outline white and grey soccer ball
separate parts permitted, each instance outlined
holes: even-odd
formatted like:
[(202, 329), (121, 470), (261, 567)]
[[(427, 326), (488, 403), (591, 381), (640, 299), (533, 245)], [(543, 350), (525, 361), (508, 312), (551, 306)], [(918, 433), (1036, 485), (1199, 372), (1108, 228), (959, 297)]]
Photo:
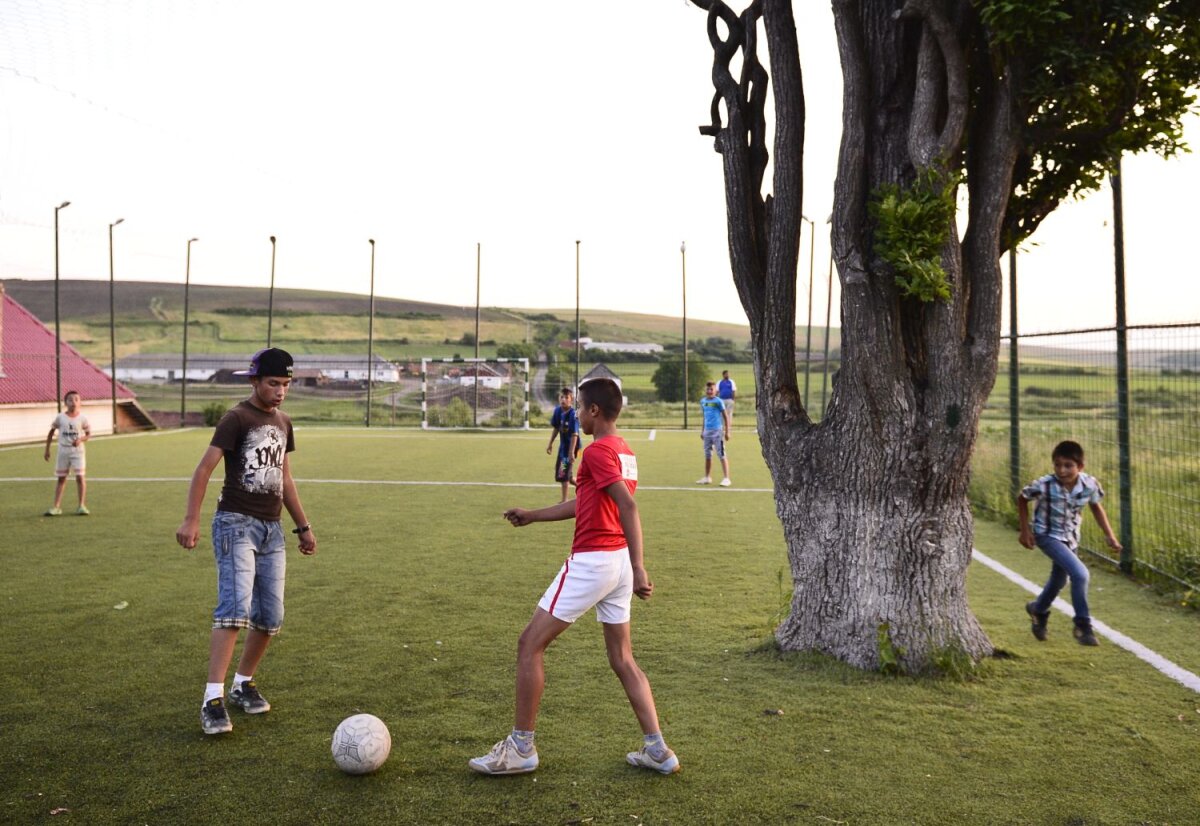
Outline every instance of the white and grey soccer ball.
[(331, 748), (334, 761), (343, 772), (354, 775), (368, 774), (375, 771), (386, 761), (391, 749), (390, 733), (384, 722), (374, 715), (364, 713), (348, 717), (339, 724), (333, 735)]

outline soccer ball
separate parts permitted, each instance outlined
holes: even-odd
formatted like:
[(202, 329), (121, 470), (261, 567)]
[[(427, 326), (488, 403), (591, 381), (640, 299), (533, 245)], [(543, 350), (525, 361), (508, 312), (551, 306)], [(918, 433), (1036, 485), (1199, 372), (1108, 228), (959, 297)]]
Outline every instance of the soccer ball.
[(386, 761), (391, 749), (390, 732), (382, 720), (372, 714), (358, 714), (347, 718), (339, 724), (333, 735), (331, 748), (334, 761), (343, 772), (354, 775), (368, 774), (376, 770)]

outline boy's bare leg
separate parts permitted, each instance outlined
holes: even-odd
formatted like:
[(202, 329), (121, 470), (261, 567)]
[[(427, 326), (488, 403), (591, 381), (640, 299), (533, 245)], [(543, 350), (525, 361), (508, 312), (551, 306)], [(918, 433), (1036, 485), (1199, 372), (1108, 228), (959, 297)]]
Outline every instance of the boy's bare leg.
[(660, 732), (659, 723), (649, 681), (634, 659), (631, 648), (630, 623), (617, 624), (603, 623), (605, 641), (609, 662), (614, 672), (620, 680), (644, 734), (655, 734)]
[(85, 476), (78, 474), (76, 476), (79, 504), (80, 507), (85, 507), (86, 503), (86, 488), (87, 488)]
[(60, 508), (64, 494), (67, 478), (64, 476), (57, 478), (54, 499), (54, 508)]
[(516, 686), (516, 708), (514, 729), (521, 731), (533, 731), (544, 688), (544, 651), (555, 638), (568, 628), (571, 624), (558, 619), (539, 607), (522, 633), (518, 642)]
[(705, 461), (705, 471), (704, 475), (706, 479), (711, 476), (712, 459), (711, 456), (706, 456)]
[(252, 676), (256, 673), (257, 668), (266, 652), (271, 640), (271, 636), (265, 632), (257, 629), (249, 629), (237, 669), (238, 674)]
[(210, 655), (208, 673), (208, 683), (224, 683), (232, 657), (238, 634), (238, 628), (214, 628), (211, 633), (210, 642)]
[(724, 478), (730, 478), (729, 467), (729, 462), (727, 457), (722, 457), (721, 461), (723, 470)]
[(561, 483), (561, 497), (560, 502), (565, 502), (568, 497), (568, 488), (569, 484), (566, 480)]

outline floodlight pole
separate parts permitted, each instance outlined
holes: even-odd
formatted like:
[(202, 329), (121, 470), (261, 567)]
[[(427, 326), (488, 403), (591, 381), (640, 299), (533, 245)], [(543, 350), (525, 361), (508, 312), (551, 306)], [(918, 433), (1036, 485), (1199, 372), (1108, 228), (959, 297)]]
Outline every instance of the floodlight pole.
[(369, 239), (371, 250), (370, 279), (369, 320), (368, 345), (366, 426), (370, 428), (371, 424), (372, 388), (373, 370), (373, 329), (375, 305), (374, 290), (375, 246), (375, 239)]
[(112, 431), (115, 435), (118, 430), (116, 377), (115, 322), (115, 302), (114, 291), (115, 276), (113, 246), (113, 228), (123, 222), (124, 218), (120, 218), (108, 225), (110, 276), (109, 294), (110, 312), (110, 371), (112, 414)]
[(480, 327), (480, 295), (481, 273), (481, 243), (477, 241), (477, 261), (476, 284), (474, 351), (475, 361), (473, 421), (473, 426), (478, 426), (479, 390)]
[(687, 322), (686, 301), (686, 241), (680, 245), (682, 276), (682, 374), (683, 384), (682, 388), (683, 408), (683, 429), (688, 430), (688, 409), (690, 405), (689, 390)]
[(54, 247), (55, 269), (54, 305), (55, 317), (55, 361), (56, 383), (56, 401), (57, 411), (61, 413), (62, 407), (61, 342), (60, 317), (60, 300), (59, 239), (59, 211), (69, 206), (70, 201), (65, 201), (54, 209)]
[(269, 349), (272, 345), (273, 307), (273, 297), (275, 281), (276, 245), (276, 237), (272, 235), (269, 238), (272, 248), (271, 259), (268, 316), (267, 346)]
[(580, 341), (581, 330), (580, 319), (580, 240), (576, 240), (576, 321), (575, 344), (575, 373), (574, 388), (577, 405), (578, 400), (580, 373), (581, 346)]
[(810, 226), (810, 258), (807, 315), (805, 365), (804, 400), (805, 410), (809, 411), (809, 392), (811, 365), (813, 291), (814, 279), (815, 229), (815, 222), (807, 216), (802, 215), (802, 220), (808, 222)]
[(833, 265), (833, 251), (831, 243), (827, 292), (827, 308), (824, 335), (824, 344), (822, 390), (822, 405), (821, 418), (825, 419), (827, 407), (827, 392), (829, 372), (830, 327), (831, 319), (832, 295)]
[(193, 237), (187, 241), (187, 252), (185, 272), (185, 298), (182, 347), (181, 397), (180, 418), (180, 428), (184, 427), (186, 423), (186, 383), (189, 310), (190, 278), (190, 253), (191, 245), (200, 239)]
[(1017, 250), (1015, 246), (1008, 251), (1009, 261), (1010, 333), (1009, 356), (1009, 423), (1010, 427), (1009, 448), (1010, 476), (1010, 495), (1015, 499), (1022, 487), (1020, 443), (1019, 344), (1018, 332), (1019, 328), (1017, 281)]

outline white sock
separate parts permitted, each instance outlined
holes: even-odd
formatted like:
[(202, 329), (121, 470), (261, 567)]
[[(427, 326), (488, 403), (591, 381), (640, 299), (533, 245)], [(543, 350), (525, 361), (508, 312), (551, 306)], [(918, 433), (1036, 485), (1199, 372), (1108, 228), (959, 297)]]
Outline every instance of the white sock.
[(235, 673), (231, 687), (232, 688), (236, 688), (242, 683), (253, 679), (252, 675), (248, 676), (239, 673)]
[(666, 754), (667, 747), (660, 731), (655, 733), (644, 735), (644, 746), (646, 750), (654, 759), (659, 760)]
[(534, 747), (535, 731), (530, 731), (518, 730), (514, 728), (511, 734), (512, 739), (517, 745), (520, 752), (526, 754)]
[(207, 704), (211, 699), (224, 697), (224, 688), (223, 683), (206, 683), (203, 704)]

